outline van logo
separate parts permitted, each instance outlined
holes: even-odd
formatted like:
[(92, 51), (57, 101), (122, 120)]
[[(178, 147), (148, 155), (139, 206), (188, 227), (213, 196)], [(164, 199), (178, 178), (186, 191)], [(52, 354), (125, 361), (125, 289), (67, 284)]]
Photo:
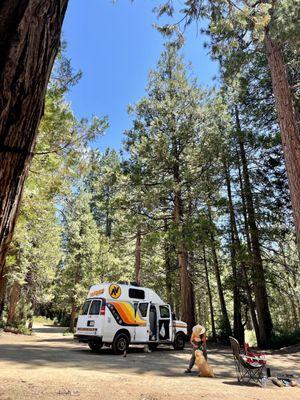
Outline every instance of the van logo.
[(109, 293), (112, 298), (116, 299), (120, 297), (121, 293), (121, 289), (119, 285), (115, 284), (111, 284), (109, 288)]

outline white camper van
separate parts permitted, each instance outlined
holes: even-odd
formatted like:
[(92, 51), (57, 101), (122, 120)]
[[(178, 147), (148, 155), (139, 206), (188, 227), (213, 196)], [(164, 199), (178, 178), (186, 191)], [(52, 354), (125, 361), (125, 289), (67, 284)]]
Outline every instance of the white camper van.
[(114, 353), (118, 354), (122, 353), (128, 348), (129, 344), (148, 344), (150, 349), (154, 349), (160, 344), (170, 344), (176, 349), (183, 349), (185, 344), (185, 339), (187, 332), (187, 323), (176, 320), (169, 304), (167, 304), (151, 289), (130, 284), (124, 284), (104, 283), (99, 285), (95, 285), (90, 288), (87, 298), (82, 308), (81, 314), (79, 315), (75, 334), (75, 338), (80, 342), (88, 343), (90, 348), (95, 351), (100, 349), (104, 345), (112, 346)]

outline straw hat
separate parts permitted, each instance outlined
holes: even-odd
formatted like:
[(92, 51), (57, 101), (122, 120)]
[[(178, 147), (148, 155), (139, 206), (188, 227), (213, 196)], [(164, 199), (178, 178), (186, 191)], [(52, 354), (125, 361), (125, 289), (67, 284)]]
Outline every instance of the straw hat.
[(193, 327), (193, 333), (194, 333), (198, 336), (203, 335), (206, 331), (205, 327), (199, 324)]

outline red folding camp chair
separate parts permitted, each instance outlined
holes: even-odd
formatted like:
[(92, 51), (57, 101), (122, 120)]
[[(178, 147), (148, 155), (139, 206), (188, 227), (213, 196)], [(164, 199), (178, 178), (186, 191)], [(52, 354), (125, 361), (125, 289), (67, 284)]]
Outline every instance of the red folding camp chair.
[(266, 360), (265, 356), (261, 357), (258, 355), (252, 356), (248, 353), (249, 354), (242, 354), (240, 350), (240, 346), (237, 340), (231, 336), (229, 337), (234, 358), (235, 362), (236, 372), (237, 378), (239, 382), (244, 382), (248, 383), (252, 381), (252, 382), (259, 383), (262, 387), (263, 385), (264, 374), (263, 371), (266, 365)]

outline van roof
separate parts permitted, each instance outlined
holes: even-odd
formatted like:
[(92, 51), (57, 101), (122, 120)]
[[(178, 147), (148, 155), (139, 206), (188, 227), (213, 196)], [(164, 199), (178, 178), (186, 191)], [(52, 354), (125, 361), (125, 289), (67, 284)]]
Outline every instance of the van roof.
[(166, 304), (152, 289), (128, 284), (123, 284), (108, 282), (98, 284), (91, 286), (87, 298), (103, 297), (112, 301), (116, 300), (125, 301), (139, 301), (152, 302), (156, 304)]

